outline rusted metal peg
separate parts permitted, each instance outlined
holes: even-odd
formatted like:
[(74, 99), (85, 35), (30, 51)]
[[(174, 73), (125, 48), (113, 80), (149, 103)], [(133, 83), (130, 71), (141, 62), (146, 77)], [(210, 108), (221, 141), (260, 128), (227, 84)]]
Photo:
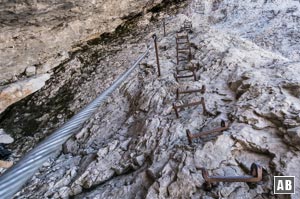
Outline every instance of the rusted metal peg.
[(186, 131), (186, 132), (189, 142), (189, 144), (191, 144), (193, 139), (198, 138), (199, 138), (215, 133), (224, 131), (228, 129), (229, 127), (229, 125), (226, 125), (225, 121), (223, 119), (221, 122), (221, 127), (211, 130), (202, 132), (196, 134), (192, 134), (188, 128)]
[(190, 104), (179, 105), (175, 105), (177, 104), (173, 103), (173, 108), (175, 111), (176, 117), (179, 118), (179, 112), (178, 114), (179, 110), (180, 109), (188, 107), (195, 106), (202, 104), (202, 99), (201, 101), (189, 103)]
[(163, 25), (164, 37), (166, 36), (166, 28), (165, 19), (163, 19)]
[(203, 111), (203, 115), (207, 116), (207, 115), (211, 114), (207, 111), (205, 102), (204, 97), (201, 97), (201, 102)]
[(173, 103), (173, 108), (175, 112), (177, 118), (179, 118), (179, 115), (177, 107), (175, 103)]
[(208, 171), (204, 168), (202, 168), (202, 175), (205, 181), (205, 187), (208, 191), (209, 190), (212, 188), (212, 183), (219, 182), (249, 182), (253, 183), (260, 182), (262, 179), (263, 170), (261, 166), (255, 163), (251, 164), (250, 175), (242, 176), (210, 176), (208, 175)]
[(182, 91), (180, 91), (177, 87), (176, 93), (176, 97), (177, 101), (179, 99), (179, 95), (182, 94), (188, 94), (200, 92), (202, 94), (204, 94), (206, 90), (206, 88), (204, 84), (201, 89), (188, 90)]
[(192, 142), (192, 134), (188, 128), (186, 131), (186, 134), (190, 145)]
[(192, 71), (191, 70), (192, 74), (186, 75), (182, 75), (174, 74), (174, 77), (177, 82), (178, 82), (179, 79), (186, 78), (194, 77), (194, 81), (197, 81), (197, 78), (196, 71)]
[(157, 37), (155, 33), (152, 37), (153, 37), (155, 46), (156, 57), (157, 63), (158, 73), (158, 77), (162, 76), (161, 75), (160, 67), (159, 58), (158, 50), (157, 41)]

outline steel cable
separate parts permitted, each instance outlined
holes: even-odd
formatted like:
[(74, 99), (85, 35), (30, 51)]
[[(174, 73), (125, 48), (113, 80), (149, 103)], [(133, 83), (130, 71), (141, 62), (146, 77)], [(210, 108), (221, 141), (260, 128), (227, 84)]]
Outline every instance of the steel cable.
[(39, 144), (22, 158), (12, 167), (5, 172), (0, 178), (0, 199), (7, 199), (12, 198), (15, 193), (19, 191), (22, 187), (48, 159), (52, 154), (58, 150), (60, 146), (66, 142), (72, 135), (80, 130), (85, 122), (92, 116), (107, 97), (109, 97), (115, 89), (119, 87), (133, 71), (149, 52), (151, 47), (149, 44), (144, 54), (140, 56), (136, 62), (123, 74), (108, 88), (82, 110), (74, 116), (67, 122), (61, 127), (57, 130), (51, 135)]

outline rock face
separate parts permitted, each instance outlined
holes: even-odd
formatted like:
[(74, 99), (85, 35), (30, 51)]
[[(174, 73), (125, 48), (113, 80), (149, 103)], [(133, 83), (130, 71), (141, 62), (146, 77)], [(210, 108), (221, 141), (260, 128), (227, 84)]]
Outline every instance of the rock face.
[(247, 0), (243, 1), (221, 0), (215, 0), (211, 1), (202, 1), (211, 22), (216, 24), (224, 31), (232, 32), (239, 35), (244, 38), (254, 40), (256, 44), (265, 49), (283, 54), (284, 56), (293, 60), (300, 61), (299, 40), (300, 16), (299, 3), (300, 2), (291, 0)]
[(42, 88), (45, 84), (46, 81), (50, 78), (50, 74), (44, 74), (38, 76), (21, 81), (11, 84), (7, 86), (3, 86), (0, 90), (0, 100), (1, 98), (0, 105), (0, 113), (2, 113), (7, 107), (16, 102), (33, 93), (37, 91)]
[[(157, 77), (155, 52), (152, 48), (149, 55), (139, 67), (107, 101), (76, 135), (70, 138), (55, 157), (51, 158), (15, 197), (21, 198), (196, 198), (261, 199), (266, 198), (285, 198), (273, 194), (273, 175), (290, 175), (300, 179), (299, 167), (300, 163), (299, 141), (300, 113), (300, 66), (297, 56), (288, 55), (295, 47), (281, 49), (275, 42), (270, 44), (272, 48), (264, 48), (256, 38), (247, 35), (246, 29), (234, 25), (232, 11), (242, 18), (241, 12), (249, 16), (267, 2), (271, 7), (277, 5), (277, 1), (248, 1), (240, 3), (236, 1), (192, 1), (185, 7), (177, 8), (176, 12), (168, 11), (169, 15), (165, 15), (167, 36), (163, 37), (161, 23), (163, 15), (150, 13), (136, 18), (134, 27), (129, 34), (124, 34), (115, 38), (104, 38), (99, 44), (87, 46), (86, 52), (80, 52), (56, 70), (44, 89), (11, 109), (0, 122), (0, 126), (10, 133), (14, 131), (16, 141), (14, 145), (15, 160), (63, 123), (109, 86), (114, 79), (131, 65), (142, 52), (154, 33), (158, 34), (159, 53), (162, 77)], [(176, 49), (175, 36), (185, 18), (193, 21), (193, 33), (189, 34), (192, 50), (193, 62), (199, 63), (198, 80), (186, 79), (176, 82), (173, 76), (176, 70)], [(205, 167), (211, 175), (228, 176), (237, 176), (249, 174), (249, 168), (254, 161), (263, 167), (263, 178), (261, 182), (252, 184), (238, 182), (214, 184), (212, 191), (205, 190), (201, 168)], [(229, 129), (219, 134), (194, 140), (190, 145), (185, 131), (189, 129), (193, 134), (219, 127), (221, 119), (230, 123)], [(204, 115), (201, 106), (180, 110), (180, 118), (176, 118), (172, 105), (173, 101), (179, 104), (197, 101), (203, 96), (205, 100), (206, 107), (210, 114)], [(200, 88), (206, 84), (206, 92), (182, 96), (176, 101), (176, 89), (184, 90)], [(296, 194), (289, 197), (295, 199), (300, 198), (300, 185), (296, 183)], [(264, 17), (255, 15), (253, 23), (258, 23)], [(243, 27), (250, 27), (249, 20), (245, 16)], [(285, 29), (278, 30), (278, 37), (284, 37)], [(269, 28), (267, 23), (261, 34)]]
[[(51, 73), (53, 69), (68, 61), (74, 52), (82, 50), (78, 45), (96, 42), (101, 34), (111, 32), (128, 20), (139, 14), (146, 12), (162, 2), (162, 0), (127, 0), (121, 2), (117, 0), (111, 1), (91, 1), (81, 0), (76, 2), (67, 0), (62, 1), (53, 0), (49, 1), (5, 1), (0, 4), (0, 26), (1, 30), (0, 35), (0, 86), (5, 86), (13, 89), (17, 86), (23, 86), (24, 82), (24, 76), (31, 77), (37, 74), (40, 75), (48, 72)], [(9, 105), (22, 99), (33, 92), (25, 94), (20, 94), (16, 97), (13, 90), (10, 96), (6, 96), (10, 94), (5, 92), (5, 96), (0, 96), (0, 114)], [(33, 87), (37, 88), (34, 92), (40, 89), (40, 82)], [(15, 82), (19, 83), (8, 86), (9, 84)], [(40, 77), (35, 78), (40, 80)]]
[(36, 67), (32, 66), (29, 67), (25, 69), (27, 70), (25, 71), (27, 76), (30, 77), (30, 76), (34, 76), (36, 73)]
[(29, 66), (36, 65), (38, 68), (37, 73), (43, 73), (57, 66), (68, 57), (68, 52), (72, 50), (72, 45), (94, 38), (98, 37), (105, 32), (112, 32), (127, 19), (132, 17), (158, 4), (162, 0), (156, 0), (152, 1), (146, 0), (129, 0), (121, 1), (115, 0), (111, 1), (101, 0), (95, 1), (81, 0), (76, 2), (68, 0), (59, 1), (55, 0), (47, 1), (5, 1), (1, 1), (0, 10), (0, 26), (1, 30), (0, 37), (0, 84), (12, 79), (13, 75), (18, 75), (23, 72)]

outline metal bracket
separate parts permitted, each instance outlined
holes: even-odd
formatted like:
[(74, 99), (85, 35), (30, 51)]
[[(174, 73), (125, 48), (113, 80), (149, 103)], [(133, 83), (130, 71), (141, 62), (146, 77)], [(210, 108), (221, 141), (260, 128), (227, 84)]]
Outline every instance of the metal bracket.
[(195, 82), (196, 80), (197, 82), (197, 75), (195, 70), (191, 71), (192, 73), (193, 74), (185, 75), (179, 75), (174, 73), (174, 77), (177, 83), (178, 81), (179, 83), (179, 79), (188, 78), (193, 77)]
[(206, 91), (206, 87), (204, 84), (201, 89), (190, 90), (180, 91), (177, 87), (176, 94), (176, 98), (178, 101), (180, 94), (188, 94), (201, 92), (199, 93), (204, 94)]
[(191, 62), (192, 66), (180, 69), (177, 67), (176, 68), (176, 73), (179, 74), (180, 72), (189, 71), (198, 71), (200, 68), (200, 64), (199, 63), (195, 64), (196, 63), (192, 63)]
[[(188, 34), (180, 35), (177, 32), (176, 37), (176, 51), (177, 63), (178, 66), (179, 62), (180, 61), (188, 61), (190, 60), (192, 56), (191, 53), (191, 49)], [(186, 54), (187, 52), (188, 54), (187, 58), (183, 59), (179, 59), (180, 55), (178, 54)]]
[(250, 175), (244, 176), (210, 176), (208, 175), (208, 171), (204, 168), (200, 169), (202, 170), (202, 175), (205, 181), (205, 185), (207, 190), (211, 190), (212, 186), (212, 183), (219, 182), (250, 182), (254, 183), (258, 182), (262, 180), (262, 175), (263, 171), (261, 166), (255, 163), (251, 164)]
[(159, 56), (157, 42), (157, 35), (155, 34), (154, 33), (152, 37), (154, 41), (154, 42), (156, 57), (157, 65), (158, 73), (158, 77), (162, 76), (161, 75), (160, 65), (159, 60)]
[(173, 104), (173, 108), (175, 112), (177, 118), (181, 117), (179, 115), (179, 109), (180, 109), (193, 106), (197, 106), (201, 104), (202, 106), (204, 116), (205, 114), (206, 116), (208, 112), (206, 108), (204, 99), (202, 96), (201, 101), (191, 103), (177, 106), (174, 102)]
[(189, 142), (189, 144), (191, 144), (193, 139), (198, 138), (200, 138), (208, 135), (211, 134), (224, 131), (228, 129), (229, 129), (229, 125), (227, 123), (227, 126), (224, 120), (222, 120), (221, 122), (221, 126), (222, 127), (211, 130), (202, 132), (196, 134), (192, 134), (188, 128), (186, 131), (186, 132)]

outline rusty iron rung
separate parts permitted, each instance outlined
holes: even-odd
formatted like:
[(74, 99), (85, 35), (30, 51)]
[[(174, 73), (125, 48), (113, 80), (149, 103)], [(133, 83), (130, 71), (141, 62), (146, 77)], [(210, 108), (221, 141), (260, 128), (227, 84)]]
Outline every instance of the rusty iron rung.
[(197, 65), (192, 63), (192, 66), (188, 68), (186, 68), (180, 69), (176, 68), (176, 73), (179, 74), (180, 72), (187, 71), (198, 71), (199, 70), (199, 66), (197, 66)]
[(177, 50), (190, 50), (190, 46), (182, 46), (181, 48), (177, 47)]
[[(187, 33), (184, 35), (179, 35), (177, 32), (176, 35), (176, 51), (177, 65), (181, 61), (189, 61), (192, 56), (191, 53), (191, 49), (188, 35)], [(182, 55), (186, 55), (188, 53), (187, 57), (184, 58), (184, 60), (181, 58), (183, 58)], [(179, 46), (180, 44), (180, 48)]]
[(189, 51), (178, 51), (177, 54), (178, 54), (178, 58), (183, 58), (189, 61), (191, 61), (189, 59), (191, 56)]
[(186, 78), (193, 77), (193, 73), (192, 75), (182, 75), (184, 76), (177, 75), (177, 78)]
[(189, 140), (190, 145), (191, 144), (193, 139), (199, 138), (215, 133), (224, 131), (229, 129), (229, 125), (226, 125), (225, 121), (223, 119), (221, 122), (221, 127), (215, 129), (202, 132), (196, 134), (192, 134), (189, 130), (186, 130), (190, 132), (188, 133), (187, 134)]
[(202, 107), (203, 111), (203, 115), (209, 115), (209, 112), (207, 111), (205, 102), (204, 97), (201, 97)]
[(189, 71), (192, 72), (196, 69), (195, 68), (191, 68), (181, 69), (176, 68), (176, 73), (179, 74), (181, 72)]
[(180, 61), (185, 61), (187, 64), (189, 60), (188, 61), (189, 55), (187, 54), (182, 54), (182, 56), (179, 55), (178, 58)]
[(190, 44), (188, 37), (187, 35), (186, 37), (176, 38), (176, 42), (177, 46), (179, 44)]
[(189, 37), (187, 33), (184, 34), (180, 33), (182, 34), (176, 33), (176, 39), (188, 38)]
[(176, 39), (176, 46), (181, 45), (186, 45), (186, 44), (190, 45), (189, 39), (187, 38), (179, 38), (181, 39)]
[(202, 104), (202, 101), (198, 101), (196, 102), (189, 103), (187, 104), (179, 105), (175, 105), (177, 109), (184, 108), (188, 107), (195, 106)]
[(217, 182), (247, 182), (256, 183), (261, 181), (262, 179), (263, 170), (261, 166), (259, 164), (253, 163), (251, 166), (250, 171), (250, 175), (242, 176), (209, 176), (208, 171), (204, 168), (201, 169), (203, 178), (205, 180), (206, 186), (207, 189), (211, 189), (212, 185), (212, 183)]
[(190, 71), (195, 70), (193, 68), (189, 69), (180, 69), (176, 68), (176, 72), (177, 74), (184, 71)]
[(183, 34), (176, 33), (176, 39), (184, 39), (189, 38), (188, 34), (187, 33)]
[(190, 45), (190, 43), (188, 41), (184, 42), (178, 42), (177, 40), (177, 45), (180, 44), (178, 45), (185, 44)]
[(190, 50), (188, 49), (178, 49), (178, 51), (177, 49), (178, 53), (187, 53), (188, 52), (189, 54)]
[(206, 90), (206, 88), (204, 84), (201, 89), (188, 90), (182, 91), (180, 91), (177, 87), (176, 94), (176, 99), (179, 99), (179, 95), (182, 94), (188, 94), (201, 92), (199, 93), (204, 94)]
[(191, 103), (178, 106), (174, 103), (173, 104), (173, 108), (175, 112), (177, 118), (179, 118), (179, 109), (185, 108), (188, 107), (200, 105), (202, 103), (200, 100), (199, 102), (195, 102)]
[(178, 79), (187, 78), (194, 77), (194, 81), (198, 81), (197, 80), (196, 72), (194, 71), (190, 71), (193, 73), (189, 75), (178, 75), (174, 73), (173, 75), (176, 81), (178, 82)]
[(189, 41), (188, 37), (183, 37), (179, 38), (176, 38), (176, 43), (177, 45), (182, 44), (190, 44)]
[(177, 50), (186, 49), (190, 50), (191, 46), (189, 42), (184, 42), (186, 43), (178, 43), (176, 44), (176, 48)]
[(182, 41), (183, 42), (184, 41), (189, 42), (189, 38), (188, 35), (183, 35), (181, 36), (177, 35), (176, 38), (177, 43), (178, 42)]

